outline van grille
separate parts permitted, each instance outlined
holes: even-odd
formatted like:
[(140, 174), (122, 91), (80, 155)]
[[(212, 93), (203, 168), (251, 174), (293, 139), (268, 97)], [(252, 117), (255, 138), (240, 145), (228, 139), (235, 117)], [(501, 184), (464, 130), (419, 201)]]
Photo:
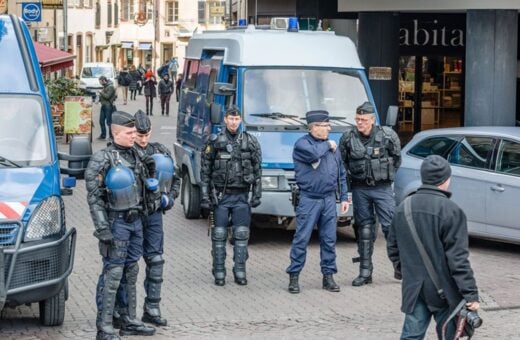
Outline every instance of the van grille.
[(11, 246), (15, 244), (19, 230), (19, 224), (13, 223), (2, 223), (4, 224), (0, 224), (0, 246)]

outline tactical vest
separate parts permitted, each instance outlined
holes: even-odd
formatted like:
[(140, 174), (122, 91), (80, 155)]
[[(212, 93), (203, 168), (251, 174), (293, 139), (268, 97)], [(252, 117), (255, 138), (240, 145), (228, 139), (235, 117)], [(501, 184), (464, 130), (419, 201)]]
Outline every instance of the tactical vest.
[(211, 179), (215, 187), (220, 188), (247, 188), (254, 183), (253, 167), (252, 162), (252, 154), (249, 145), (248, 137), (246, 133), (240, 133), (235, 140), (230, 140), (224, 131), (218, 135), (216, 140), (213, 144), (215, 151), (215, 157)]
[(376, 185), (377, 182), (386, 181), (393, 181), (395, 173), (394, 160), (390, 155), (388, 151), (390, 142), (390, 135), (384, 132), (384, 128), (374, 126), (375, 132), (371, 134), (369, 142), (364, 146), (357, 129), (351, 129), (348, 145), (348, 162), (347, 167), (349, 174), (349, 179), (353, 182), (363, 183), (372, 186)]

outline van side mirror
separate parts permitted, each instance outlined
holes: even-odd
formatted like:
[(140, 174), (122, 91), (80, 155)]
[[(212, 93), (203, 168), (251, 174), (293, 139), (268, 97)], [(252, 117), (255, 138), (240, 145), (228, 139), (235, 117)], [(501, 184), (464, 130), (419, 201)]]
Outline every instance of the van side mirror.
[(87, 167), (89, 161), (92, 154), (92, 146), (88, 136), (73, 136), (70, 142), (69, 149), (69, 154), (59, 152), (58, 155), (59, 159), (62, 160), (68, 161), (68, 167), (60, 167), (60, 172), (63, 174), (67, 174), (74, 177), (78, 179), (84, 179), (84, 173)]
[(394, 105), (390, 105), (387, 110), (386, 121), (386, 126), (388, 126), (392, 127), (396, 125), (398, 114), (398, 107)]
[(211, 103), (210, 108), (210, 120), (212, 124), (219, 124), (221, 121), (221, 119), (222, 105), (217, 103)]
[(220, 83), (216, 82), (215, 84), (214, 82), (213, 92), (215, 95), (230, 96), (234, 94), (236, 90), (232, 83)]

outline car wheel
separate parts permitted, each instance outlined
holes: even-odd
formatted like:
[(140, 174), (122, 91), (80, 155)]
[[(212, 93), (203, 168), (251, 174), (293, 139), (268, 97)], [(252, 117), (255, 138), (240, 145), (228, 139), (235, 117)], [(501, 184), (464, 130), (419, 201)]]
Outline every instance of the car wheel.
[(186, 172), (182, 178), (182, 198), (183, 210), (184, 214), (187, 219), (198, 219), (201, 213), (200, 202), (200, 192), (199, 187), (192, 184), (191, 183), (188, 172), (187, 174)]
[(63, 324), (65, 312), (65, 305), (66, 289), (65, 284), (57, 295), (47, 299), (39, 302), (40, 322), (45, 326), (58, 326)]

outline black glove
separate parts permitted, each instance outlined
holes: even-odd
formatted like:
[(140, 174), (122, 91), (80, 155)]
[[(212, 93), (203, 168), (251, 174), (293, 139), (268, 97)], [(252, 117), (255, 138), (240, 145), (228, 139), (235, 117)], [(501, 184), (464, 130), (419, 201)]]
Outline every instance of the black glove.
[(261, 203), (261, 202), (260, 198), (254, 197), (252, 197), (250, 203), (251, 207), (254, 208), (258, 207)]
[(212, 210), (213, 209), (213, 205), (209, 197), (210, 196), (203, 196), (201, 200), (201, 204), (200, 205), (202, 209)]
[(97, 230), (94, 232), (94, 236), (99, 239), (100, 242), (105, 243), (110, 243), (113, 239), (113, 235), (110, 229), (108, 228), (104, 228), (106, 229)]
[(174, 205), (174, 201), (171, 197), (166, 194), (162, 194), (161, 197), (161, 207), (163, 211), (166, 211), (171, 209)]

